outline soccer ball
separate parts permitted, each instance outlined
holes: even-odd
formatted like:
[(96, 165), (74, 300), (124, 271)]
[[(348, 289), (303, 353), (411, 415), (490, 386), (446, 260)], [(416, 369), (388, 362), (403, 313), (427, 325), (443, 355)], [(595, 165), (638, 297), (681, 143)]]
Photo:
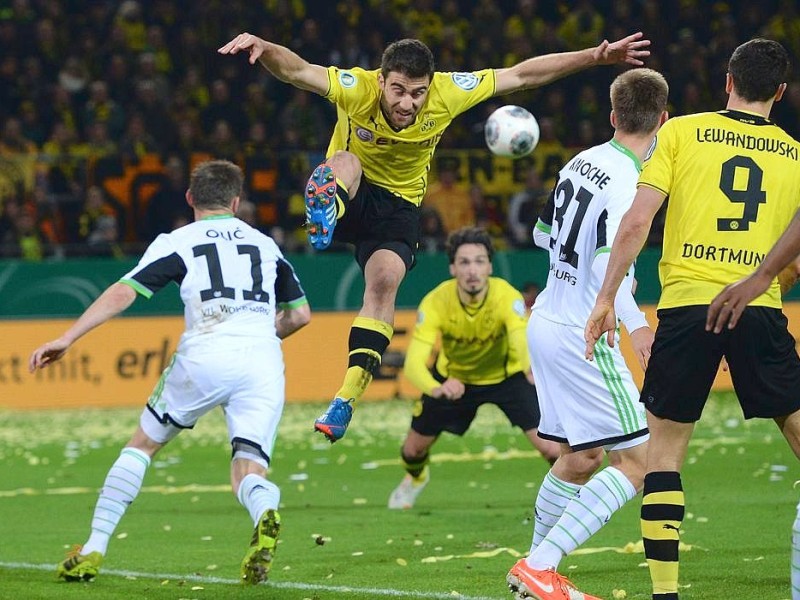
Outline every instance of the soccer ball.
[(530, 154), (538, 143), (540, 132), (538, 123), (534, 116), (526, 109), (516, 105), (505, 105), (494, 111), (486, 121), (484, 130), (486, 143), (491, 152), (499, 156), (517, 158)]

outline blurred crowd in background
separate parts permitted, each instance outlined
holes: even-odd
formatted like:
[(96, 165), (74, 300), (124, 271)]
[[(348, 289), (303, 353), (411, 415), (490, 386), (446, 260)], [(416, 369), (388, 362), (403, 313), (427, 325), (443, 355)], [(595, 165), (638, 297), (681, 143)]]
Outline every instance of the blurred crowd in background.
[[(303, 0), (206, 0), (188, 3), (175, 0), (8, 0), (0, 3), (0, 256), (36, 260), (67, 256), (123, 256), (135, 254), (154, 237), (193, 219), (184, 199), (191, 166), (206, 158), (229, 158), (246, 168), (247, 189), (240, 216), (273, 236), (289, 252), (310, 251), (304, 241), (302, 189), (311, 169), (324, 157), (336, 112), (326, 100), (280, 82), (242, 56), (220, 56), (215, 50), (244, 30), (289, 47), (313, 64), (377, 68), (385, 45), (402, 37), (417, 37), (432, 47), (438, 71), (461, 71), (510, 66), (530, 56), (585, 48), (641, 30), (654, 43), (647, 65), (664, 73), (670, 85), (671, 115), (725, 108), (724, 78), (728, 56), (737, 45), (757, 35), (777, 39), (787, 47), (795, 65), (800, 54), (800, 11), (793, 0), (748, 2), (688, 0), (337, 0), (319, 11)], [(439, 144), (423, 211), (423, 251), (440, 251), (448, 231), (473, 222), (488, 227), (500, 248), (531, 247), (531, 230), (560, 166), (577, 151), (610, 138), (608, 86), (618, 70), (597, 67), (536, 90), (493, 99), (456, 119)], [(525, 106), (540, 120), (541, 140), (533, 155), (509, 164), (491, 158), (483, 145), (483, 122), (493, 109), (508, 103)], [(772, 119), (794, 136), (800, 138), (800, 85), (794, 71), (785, 99), (775, 107)], [(661, 242), (658, 225), (651, 233), (650, 244)]]

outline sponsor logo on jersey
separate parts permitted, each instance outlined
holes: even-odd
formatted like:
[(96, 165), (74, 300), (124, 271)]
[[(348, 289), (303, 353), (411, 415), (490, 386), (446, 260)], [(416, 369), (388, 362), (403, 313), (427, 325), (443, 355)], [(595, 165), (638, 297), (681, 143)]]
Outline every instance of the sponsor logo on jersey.
[(518, 299), (513, 301), (512, 308), (513, 311), (520, 316), (524, 317), (526, 313), (524, 301), (522, 299)]
[(356, 83), (356, 78), (351, 72), (347, 71), (340, 71), (338, 78), (340, 83), (343, 88), (352, 88)]
[(423, 323), (424, 319), (424, 314), (422, 311), (418, 311), (417, 314), (417, 323), (419, 324)]
[(458, 72), (452, 74), (452, 79), (456, 86), (466, 91), (470, 91), (476, 88), (479, 82), (478, 78), (475, 74), (468, 72)]
[(356, 136), (363, 141), (370, 142), (374, 140), (374, 136), (373, 132), (361, 127), (356, 127)]

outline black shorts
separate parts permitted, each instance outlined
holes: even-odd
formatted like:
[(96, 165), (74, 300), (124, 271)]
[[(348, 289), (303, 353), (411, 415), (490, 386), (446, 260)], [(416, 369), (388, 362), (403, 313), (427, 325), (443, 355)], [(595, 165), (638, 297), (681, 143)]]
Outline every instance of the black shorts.
[[(424, 394), (415, 404), (411, 427), (413, 431), (426, 436), (437, 436), (443, 431), (458, 435), (462, 435), (468, 430), (480, 406), (487, 403), (494, 404), (500, 408), (513, 426), (519, 426), (524, 432), (539, 426), (540, 414), (536, 387), (530, 384), (523, 373), (516, 373), (500, 383), (485, 385), (466, 385), (464, 395), (458, 400), (436, 399)], [(433, 373), (437, 380), (445, 381), (438, 373)]]
[(641, 394), (641, 400), (652, 415), (689, 424), (699, 420), (723, 356), (727, 359), (734, 388), (746, 418), (771, 418), (789, 415), (800, 408), (800, 360), (795, 348), (795, 341), (787, 328), (787, 320), (780, 309), (764, 307), (747, 307), (734, 330), (725, 329), (719, 334), (705, 331), (707, 305), (658, 310), (659, 321)]
[(388, 249), (399, 255), (404, 262), (407, 270), (413, 268), (420, 235), (419, 207), (362, 177), (356, 196), (347, 202), (345, 214), (337, 223), (334, 233), (334, 241), (355, 244), (355, 258), (363, 271), (370, 256), (379, 249)]

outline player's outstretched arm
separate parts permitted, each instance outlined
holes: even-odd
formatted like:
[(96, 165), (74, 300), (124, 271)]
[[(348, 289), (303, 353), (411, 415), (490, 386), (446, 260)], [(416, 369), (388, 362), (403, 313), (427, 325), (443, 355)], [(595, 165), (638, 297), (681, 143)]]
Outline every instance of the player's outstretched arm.
[(644, 39), (640, 31), (614, 42), (604, 41), (596, 47), (577, 51), (543, 55), (525, 60), (512, 67), (497, 70), (495, 95), (501, 95), (524, 89), (536, 88), (586, 68), (598, 65), (627, 64), (638, 66), (643, 64), (643, 59), (650, 55), (650, 40)]
[(729, 330), (734, 328), (747, 305), (754, 299), (764, 293), (769, 287), (773, 279), (758, 271), (736, 282), (725, 287), (712, 301), (707, 312), (706, 331), (712, 331), (719, 334), (726, 326)]
[(798, 256), (786, 267), (778, 274), (778, 280), (780, 287), (781, 295), (784, 296), (794, 287), (800, 277), (800, 256)]
[(255, 64), (257, 60), (276, 78), (293, 86), (322, 95), (328, 93), (329, 85), (327, 69), (323, 66), (311, 64), (286, 47), (270, 42), (249, 33), (243, 32), (218, 49), (219, 54), (236, 54), (241, 51), (248, 52), (250, 64)]
[(768, 289), (774, 279), (800, 255), (800, 211), (798, 211), (784, 232), (756, 270), (750, 275), (724, 288), (714, 299), (709, 306), (706, 323), (706, 330), (720, 333), (726, 326), (729, 330), (735, 327), (745, 307)]
[(32, 372), (60, 359), (71, 345), (81, 337), (96, 327), (104, 323), (129, 307), (134, 301), (137, 294), (133, 288), (123, 283), (115, 283), (105, 290), (60, 338), (46, 343), (35, 350), (29, 360), (29, 371)]
[(631, 207), (623, 217), (614, 240), (602, 284), (593, 310), (585, 327), (584, 337), (586, 342), (585, 356), (589, 360), (593, 360), (594, 346), (603, 334), (607, 333), (609, 346), (613, 346), (616, 323), (614, 308), (618, 291), (632, 264), (644, 245), (654, 217), (665, 199), (664, 194), (652, 188), (640, 186)]

